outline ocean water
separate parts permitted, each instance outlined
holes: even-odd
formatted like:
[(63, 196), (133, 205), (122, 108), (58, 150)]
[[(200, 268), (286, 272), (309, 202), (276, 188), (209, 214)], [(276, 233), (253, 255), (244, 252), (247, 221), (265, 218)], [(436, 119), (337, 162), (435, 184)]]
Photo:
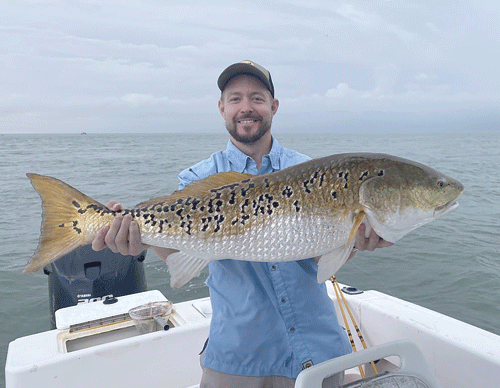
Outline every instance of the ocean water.
[[(489, 132), (353, 134), (289, 134), (277, 132), (276, 136), (282, 145), (315, 157), (344, 152), (381, 152), (393, 154), (427, 164), (461, 181), (465, 187), (458, 210), (409, 234), (392, 247), (370, 252), (361, 252), (340, 270), (337, 277), (339, 281), (363, 289), (374, 289), (427, 307), (492, 332), (500, 334), (500, 171), (500, 131)], [(114, 198), (128, 207), (150, 198), (170, 193), (177, 188), (177, 174), (183, 169), (208, 156), (215, 151), (226, 147), (227, 134), (92, 134), (0, 135), (0, 358), (4, 366), (8, 343), (16, 338), (50, 329), (47, 278), (41, 271), (32, 275), (23, 275), (21, 271), (37, 247), (41, 217), (41, 202), (25, 174), (31, 172), (54, 176), (65, 181), (86, 194), (104, 203)], [(209, 295), (202, 275), (177, 291), (170, 289), (166, 265), (150, 251), (145, 262), (148, 289), (160, 289), (170, 300), (177, 302)], [(0, 386), (4, 381), (4, 367), (0, 370)]]

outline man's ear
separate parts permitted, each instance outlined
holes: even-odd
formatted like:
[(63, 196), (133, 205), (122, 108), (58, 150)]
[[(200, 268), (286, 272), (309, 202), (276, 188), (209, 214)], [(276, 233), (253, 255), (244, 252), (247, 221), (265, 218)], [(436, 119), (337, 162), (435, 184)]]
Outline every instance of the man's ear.
[(277, 99), (273, 99), (272, 105), (271, 110), (272, 108), (273, 117), (274, 115), (277, 111), (279, 106), (279, 100)]
[(222, 116), (224, 117), (224, 109), (225, 107), (223, 101), (222, 103), (222, 99), (219, 99), (218, 104), (219, 111)]

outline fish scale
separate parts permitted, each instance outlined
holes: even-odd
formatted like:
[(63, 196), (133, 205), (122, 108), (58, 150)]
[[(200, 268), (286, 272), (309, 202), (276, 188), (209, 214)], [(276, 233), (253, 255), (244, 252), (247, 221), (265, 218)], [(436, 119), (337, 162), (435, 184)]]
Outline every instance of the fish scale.
[(312, 160), (274, 173), (257, 176), (232, 172), (218, 174), (193, 183), (181, 191), (141, 203), (133, 208), (113, 211), (63, 182), (54, 178), (33, 174), (27, 174), (42, 199), (42, 230), (39, 246), (24, 272), (33, 272), (79, 246), (91, 242), (99, 230), (110, 223), (116, 216), (130, 214), (139, 225), (142, 242), (149, 245), (176, 249), (181, 252), (169, 256), (167, 263), (177, 285), (188, 280), (210, 261), (229, 258), (256, 261), (288, 261), (320, 256), (318, 280), (331, 276), (347, 259), (353, 247), (355, 234), (362, 221), (375, 230), (379, 236), (393, 243), (412, 230), (448, 212), (457, 206), (455, 200), (464, 188), (459, 182), (424, 165), (390, 155), (378, 154), (340, 154)]

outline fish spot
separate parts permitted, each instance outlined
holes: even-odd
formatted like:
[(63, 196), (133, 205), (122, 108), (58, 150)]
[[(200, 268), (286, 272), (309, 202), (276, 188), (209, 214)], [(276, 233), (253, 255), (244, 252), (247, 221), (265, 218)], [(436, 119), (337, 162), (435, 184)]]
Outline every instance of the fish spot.
[(335, 201), (337, 198), (337, 193), (336, 191), (332, 191), (331, 194), (332, 197)]
[(323, 186), (321, 185), (323, 185), (326, 174), (324, 173), (322, 173), (320, 177), (319, 183), (318, 186), (321, 187)]
[(385, 173), (384, 170), (380, 170), (378, 174), (378, 176), (384, 176)]
[(245, 208), (249, 206), (249, 200), (247, 197), (241, 207), (241, 212), (242, 214), (246, 213), (246, 209)]
[(83, 214), (87, 212), (87, 209), (78, 209), (78, 211), (77, 212), (81, 214)]
[(230, 192), (231, 196), (231, 197), (228, 202), (232, 205), (236, 203), (235, 202), (236, 193), (234, 190)]
[(81, 234), (82, 230), (79, 228), (77, 228), (78, 223), (79, 222), (75, 220), (74, 222), (73, 220), (73, 229), (79, 234)]
[(295, 210), (296, 212), (300, 212), (301, 208), (300, 206), (300, 202), (297, 200), (296, 199), (293, 203), (294, 207), (295, 205)]
[(192, 205), (192, 210), (196, 210), (197, 206), (200, 202), (200, 200), (194, 199), (193, 198)]
[(344, 189), (348, 189), (348, 183), (346, 182), (344, 186)]
[(343, 177), (343, 173), (341, 170), (338, 174), (338, 177), (341, 178)]
[(64, 227), (65, 226), (64, 222), (63, 224), (57, 225), (60, 227)]
[(72, 201), (72, 203), (75, 207), (79, 208), (80, 206), (80, 205), (77, 201), (73, 200), (75, 201)]
[(293, 191), (291, 187), (287, 186), (286, 186), (282, 192), (282, 196), (283, 196), (287, 198), (289, 198), (293, 195)]
[(369, 174), (368, 171), (364, 171), (360, 177), (359, 179), (361, 182), (364, 178), (368, 177)]

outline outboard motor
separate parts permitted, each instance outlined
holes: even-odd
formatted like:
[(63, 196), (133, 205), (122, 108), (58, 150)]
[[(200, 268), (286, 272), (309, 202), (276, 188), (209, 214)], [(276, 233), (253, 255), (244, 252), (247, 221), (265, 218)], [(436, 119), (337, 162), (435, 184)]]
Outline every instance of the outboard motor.
[(78, 248), (45, 267), (44, 272), (48, 277), (51, 320), (51, 329), (56, 328), (55, 313), (58, 309), (79, 304), (99, 301), (107, 298), (112, 301), (112, 298), (139, 292), (145, 292), (147, 288), (143, 263), (147, 250), (136, 256), (124, 256), (118, 253), (114, 253), (108, 248), (97, 252), (92, 250), (91, 244)]

